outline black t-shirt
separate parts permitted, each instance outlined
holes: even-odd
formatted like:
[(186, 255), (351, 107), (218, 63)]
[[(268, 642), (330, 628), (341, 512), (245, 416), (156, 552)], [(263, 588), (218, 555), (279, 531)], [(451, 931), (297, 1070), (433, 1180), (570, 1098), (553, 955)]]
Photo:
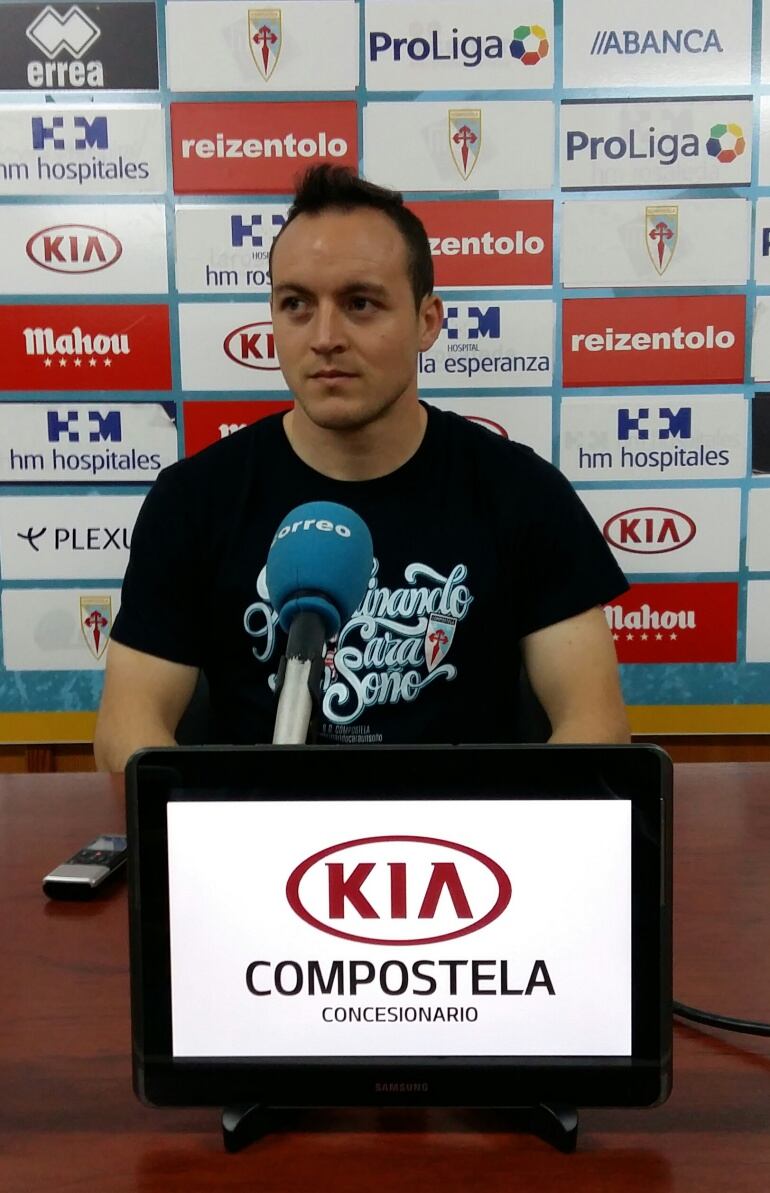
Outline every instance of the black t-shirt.
[(386, 477), (360, 482), (332, 480), (304, 464), (291, 449), (277, 413), (164, 470), (147, 496), (136, 523), (120, 608), (111, 637), (151, 655), (202, 668), (207, 675), (221, 739), (240, 744), (271, 741), (275, 714), (274, 679), (286, 641), (269, 602), (264, 571), (269, 545), (284, 515), (307, 501), (328, 500), (349, 506), (365, 520), (373, 537), (375, 564), (367, 595), (327, 652), (318, 740), (325, 743), (487, 742), (512, 740), (522, 637), (610, 600), (628, 587), (597, 527), (564, 476), (525, 446), (505, 440), (455, 414), (429, 407), (426, 434), (414, 457)]

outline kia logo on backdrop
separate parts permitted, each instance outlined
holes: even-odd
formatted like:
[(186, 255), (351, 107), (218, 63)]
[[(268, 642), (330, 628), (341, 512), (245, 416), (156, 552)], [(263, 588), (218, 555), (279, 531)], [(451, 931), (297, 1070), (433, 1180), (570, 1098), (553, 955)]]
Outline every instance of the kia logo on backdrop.
[(604, 537), (613, 546), (621, 550), (638, 554), (666, 553), (680, 549), (693, 540), (697, 531), (695, 522), (688, 515), (673, 509), (658, 507), (640, 507), (623, 511), (608, 519), (603, 528)]
[(469, 846), (430, 837), (393, 835), (363, 838), (333, 845), (308, 857), (297, 866), (288, 879), (285, 895), (293, 911), (311, 927), (333, 936), (360, 943), (393, 946), (425, 945), (451, 940), (474, 933), (495, 921), (508, 908), (512, 892), (510, 878), (497, 862)]
[(272, 325), (270, 321), (264, 321), (241, 326), (233, 330), (225, 339), (223, 345), (226, 355), (237, 364), (244, 367), (262, 370), (279, 370), (280, 366), (276, 352)]
[(116, 236), (104, 229), (89, 225), (63, 224), (43, 229), (29, 238), (26, 244), (26, 256), (36, 264), (46, 269), (62, 273), (90, 273), (105, 269), (117, 262), (123, 251), (122, 243)]

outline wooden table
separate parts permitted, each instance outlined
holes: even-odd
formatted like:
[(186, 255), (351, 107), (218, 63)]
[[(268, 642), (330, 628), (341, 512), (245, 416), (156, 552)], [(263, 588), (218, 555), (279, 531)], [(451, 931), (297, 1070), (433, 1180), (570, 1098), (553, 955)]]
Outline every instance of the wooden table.
[[(462, 1111), (315, 1111), (298, 1116), (294, 1130), (269, 1136), (237, 1156), (223, 1152), (217, 1110), (152, 1110), (139, 1105), (131, 1090), (125, 887), (93, 905), (50, 904), (40, 890), (41, 875), (101, 831), (122, 831), (122, 784), (103, 775), (0, 775), (0, 869), (2, 962), (0, 969), (0, 1187), (4, 1193), (124, 1193), (217, 1193), (221, 1190), (254, 1190), (263, 1193), (401, 1193), (435, 1189), (447, 1193), (470, 1190), (593, 1193), (766, 1193), (770, 1187), (770, 1040), (676, 1027), (674, 1093), (658, 1110), (583, 1111), (577, 1155), (562, 1156), (531, 1136), (510, 1134), (503, 1115)], [(678, 1000), (749, 1017), (770, 1019), (770, 765), (750, 764), (679, 765), (676, 771), (675, 993)]]

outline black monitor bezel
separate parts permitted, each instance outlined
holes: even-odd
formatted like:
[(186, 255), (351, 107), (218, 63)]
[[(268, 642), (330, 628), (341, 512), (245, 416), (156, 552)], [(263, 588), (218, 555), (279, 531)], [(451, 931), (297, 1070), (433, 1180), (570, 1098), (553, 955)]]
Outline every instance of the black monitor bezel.
[[(196, 747), (143, 750), (133, 756), (126, 768), (134, 1089), (142, 1100), (151, 1105), (213, 1105), (254, 1101), (273, 1106), (410, 1105), (517, 1106), (545, 1100), (585, 1106), (655, 1105), (667, 1098), (671, 1085), (672, 987), (672, 764), (665, 752), (654, 746), (473, 745), (469, 746), (376, 746), (336, 748), (325, 746)], [(211, 799), (212, 791), (222, 790), (228, 799), (288, 799), (312, 789), (314, 799), (375, 798), (403, 798), (405, 775), (420, 799), (483, 798), (624, 798), (632, 801), (632, 1057), (377, 1057), (182, 1059), (172, 1057), (166, 804), (181, 790), (185, 799)]]

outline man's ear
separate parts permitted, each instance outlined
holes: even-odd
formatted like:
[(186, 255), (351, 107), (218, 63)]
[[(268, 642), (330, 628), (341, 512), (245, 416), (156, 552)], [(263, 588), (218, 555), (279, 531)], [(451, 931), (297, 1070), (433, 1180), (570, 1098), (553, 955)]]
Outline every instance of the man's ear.
[(422, 298), (418, 317), (420, 326), (418, 344), (420, 352), (429, 350), (433, 345), (441, 332), (444, 315), (443, 303), (437, 294), (433, 293)]

